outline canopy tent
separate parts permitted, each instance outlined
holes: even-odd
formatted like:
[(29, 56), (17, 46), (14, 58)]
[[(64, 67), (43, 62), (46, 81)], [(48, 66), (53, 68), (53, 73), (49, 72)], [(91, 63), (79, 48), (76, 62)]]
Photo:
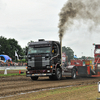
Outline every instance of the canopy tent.
[(7, 60), (11, 60), (11, 58), (7, 55), (0, 55), (0, 59), (2, 56), (5, 60), (3, 61), (6, 62)]
[(74, 55), (74, 58), (76, 58), (78, 57)]

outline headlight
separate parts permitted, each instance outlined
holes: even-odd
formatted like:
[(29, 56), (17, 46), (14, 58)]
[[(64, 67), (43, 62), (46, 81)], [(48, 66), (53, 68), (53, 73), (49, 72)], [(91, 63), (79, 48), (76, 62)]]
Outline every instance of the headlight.
[(27, 67), (27, 69), (31, 69), (31, 67)]
[(47, 66), (47, 68), (50, 68), (50, 66)]
[(28, 70), (27, 73), (30, 73)]
[(47, 66), (47, 68), (54, 68), (51, 66)]
[(50, 72), (50, 70), (47, 70), (47, 72)]

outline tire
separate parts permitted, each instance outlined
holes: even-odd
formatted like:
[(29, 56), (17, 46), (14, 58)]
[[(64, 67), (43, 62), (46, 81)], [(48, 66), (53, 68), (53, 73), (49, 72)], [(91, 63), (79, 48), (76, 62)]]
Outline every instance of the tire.
[(37, 80), (38, 78), (38, 76), (35, 76), (30, 78), (33, 80)]
[(76, 79), (76, 70), (74, 69), (72, 69), (71, 77), (72, 79)]
[(55, 78), (55, 79), (60, 80), (62, 79), (62, 73), (60, 68), (57, 68), (56, 71), (55, 75), (56, 73)]

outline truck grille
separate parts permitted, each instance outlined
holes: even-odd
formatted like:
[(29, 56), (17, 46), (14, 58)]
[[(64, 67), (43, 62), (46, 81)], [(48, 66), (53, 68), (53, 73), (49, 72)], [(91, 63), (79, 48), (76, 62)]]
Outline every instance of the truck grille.
[(42, 57), (35, 57), (35, 69), (42, 69)]
[(47, 68), (45, 67), (50, 65), (50, 63), (49, 58), (44, 59), (46, 58), (44, 57), (43, 57), (40, 55), (36, 56), (38, 55), (35, 56), (30, 59), (28, 59), (28, 65), (31, 69), (35, 70), (39, 70)]

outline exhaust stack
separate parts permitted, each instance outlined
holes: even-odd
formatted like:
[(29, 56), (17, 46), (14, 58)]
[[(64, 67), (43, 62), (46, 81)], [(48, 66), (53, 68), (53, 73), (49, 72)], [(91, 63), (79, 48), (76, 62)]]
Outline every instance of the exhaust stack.
[(62, 34), (60, 34), (59, 38), (60, 36), (60, 41), (61, 53), (61, 66), (62, 64)]

